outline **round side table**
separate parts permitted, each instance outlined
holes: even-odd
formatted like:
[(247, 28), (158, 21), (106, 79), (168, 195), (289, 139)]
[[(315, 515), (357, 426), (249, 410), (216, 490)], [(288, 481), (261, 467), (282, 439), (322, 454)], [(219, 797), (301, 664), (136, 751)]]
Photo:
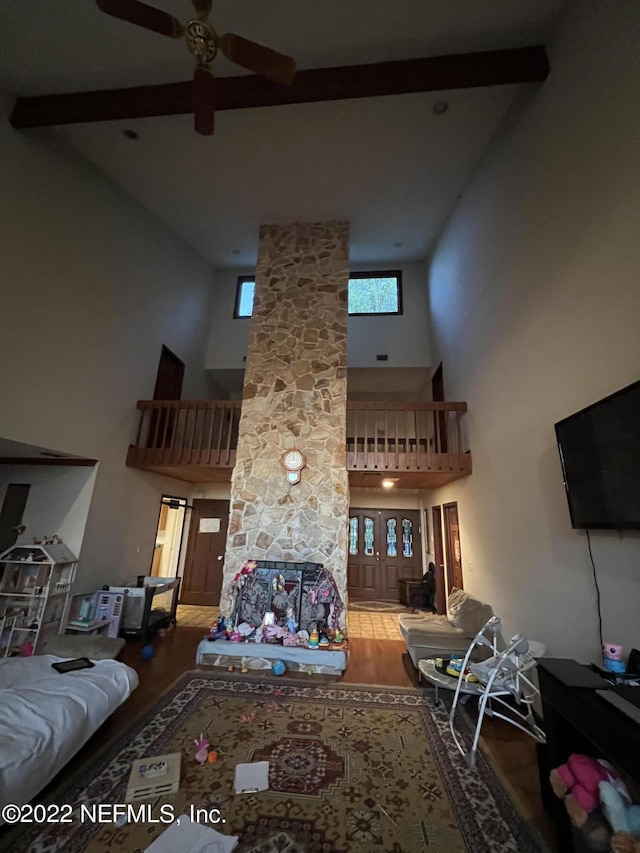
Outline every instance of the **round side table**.
[[(419, 661), (418, 668), (421, 675), (431, 684), (435, 687), (436, 703), (439, 697), (438, 692), (440, 688), (452, 691), (455, 691), (457, 684), (457, 679), (437, 670), (435, 659), (423, 659)], [(460, 693), (477, 696), (483, 693), (481, 684), (463, 681), (460, 689)]]

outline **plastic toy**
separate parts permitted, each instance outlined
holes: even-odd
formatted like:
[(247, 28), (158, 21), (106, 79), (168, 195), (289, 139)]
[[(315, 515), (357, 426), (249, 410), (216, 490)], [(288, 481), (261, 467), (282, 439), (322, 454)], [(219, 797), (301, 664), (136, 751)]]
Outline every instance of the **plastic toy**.
[(196, 747), (195, 759), (198, 763), (203, 764), (208, 761), (208, 751), (210, 744), (208, 740), (205, 738), (201, 732), (199, 739), (195, 740), (194, 743)]
[(155, 651), (153, 645), (147, 645), (142, 648), (141, 653), (141, 658), (146, 661), (148, 661), (152, 659), (154, 655)]
[(336, 631), (332, 639), (332, 644), (334, 648), (338, 648), (342, 646), (345, 640), (344, 634), (340, 631)]
[(626, 672), (626, 665), (622, 660), (623, 646), (607, 643), (603, 645), (603, 666), (606, 670), (618, 673)]
[(272, 670), (275, 676), (279, 676), (283, 675), (285, 671), (285, 665), (283, 661), (279, 659), (280, 660), (274, 660), (271, 665)]
[(209, 637), (215, 639), (227, 639), (227, 634), (225, 626), (225, 617), (220, 616), (217, 620), (211, 627), (209, 630)]
[(297, 625), (294, 618), (292, 605), (287, 607), (287, 612), (286, 627), (290, 634), (296, 634), (297, 630)]
[(464, 675), (462, 672), (463, 662), (463, 658), (451, 658), (446, 668), (446, 673), (451, 676), (459, 678), (462, 676), (464, 681), (474, 683), (478, 683), (479, 679), (470, 669), (467, 665), (464, 670)]

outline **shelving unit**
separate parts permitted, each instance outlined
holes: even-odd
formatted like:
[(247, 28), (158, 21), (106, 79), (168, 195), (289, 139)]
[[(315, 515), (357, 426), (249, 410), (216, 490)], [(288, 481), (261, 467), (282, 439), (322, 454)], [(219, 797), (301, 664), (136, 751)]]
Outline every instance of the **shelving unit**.
[(66, 619), (69, 602), (69, 594), (75, 575), (77, 559), (64, 544), (13, 546), (0, 555), (0, 658), (12, 655), (37, 653), (39, 644), (44, 634), (59, 633)]

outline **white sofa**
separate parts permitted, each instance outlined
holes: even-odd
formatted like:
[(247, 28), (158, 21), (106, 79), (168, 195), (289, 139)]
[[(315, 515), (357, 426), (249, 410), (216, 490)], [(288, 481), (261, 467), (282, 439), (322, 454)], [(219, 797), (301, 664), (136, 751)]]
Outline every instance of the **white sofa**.
[(98, 660), (93, 667), (59, 675), (51, 663), (64, 659), (51, 655), (36, 656), (7, 658), (0, 661), (0, 808), (8, 803), (25, 804), (38, 794), (101, 725), (138, 685), (138, 676), (132, 668), (114, 660)]
[(468, 593), (454, 587), (447, 598), (447, 615), (419, 614), (400, 614), (399, 619), (400, 630), (412, 661), (417, 669), (419, 660), (426, 658), (447, 657), (465, 654), (473, 638), (493, 614), (491, 606), (480, 601)]

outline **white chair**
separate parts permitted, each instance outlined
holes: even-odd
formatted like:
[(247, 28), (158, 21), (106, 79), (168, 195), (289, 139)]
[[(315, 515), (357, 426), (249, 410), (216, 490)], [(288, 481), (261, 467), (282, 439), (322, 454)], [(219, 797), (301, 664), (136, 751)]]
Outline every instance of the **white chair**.
[[(500, 619), (494, 616), (486, 623), (473, 640), (464, 658), (449, 717), (450, 730), (457, 747), (471, 769), (475, 768), (477, 747), (484, 716), (494, 716), (511, 724), (541, 743), (545, 743), (545, 734), (535, 722), (532, 705), (539, 690), (526, 674), (531, 675), (536, 665), (536, 658), (544, 654), (545, 649), (542, 644), (534, 641), (529, 642), (522, 634), (515, 635), (507, 645), (502, 637)], [(478, 678), (478, 717), (471, 747), (468, 751), (455, 729), (454, 723), (458, 702), (468, 698), (461, 690), (467, 668)], [(480, 663), (469, 663), (472, 652), (478, 646), (490, 647), (491, 657)], [(494, 703), (507, 710), (508, 715), (495, 708)]]

